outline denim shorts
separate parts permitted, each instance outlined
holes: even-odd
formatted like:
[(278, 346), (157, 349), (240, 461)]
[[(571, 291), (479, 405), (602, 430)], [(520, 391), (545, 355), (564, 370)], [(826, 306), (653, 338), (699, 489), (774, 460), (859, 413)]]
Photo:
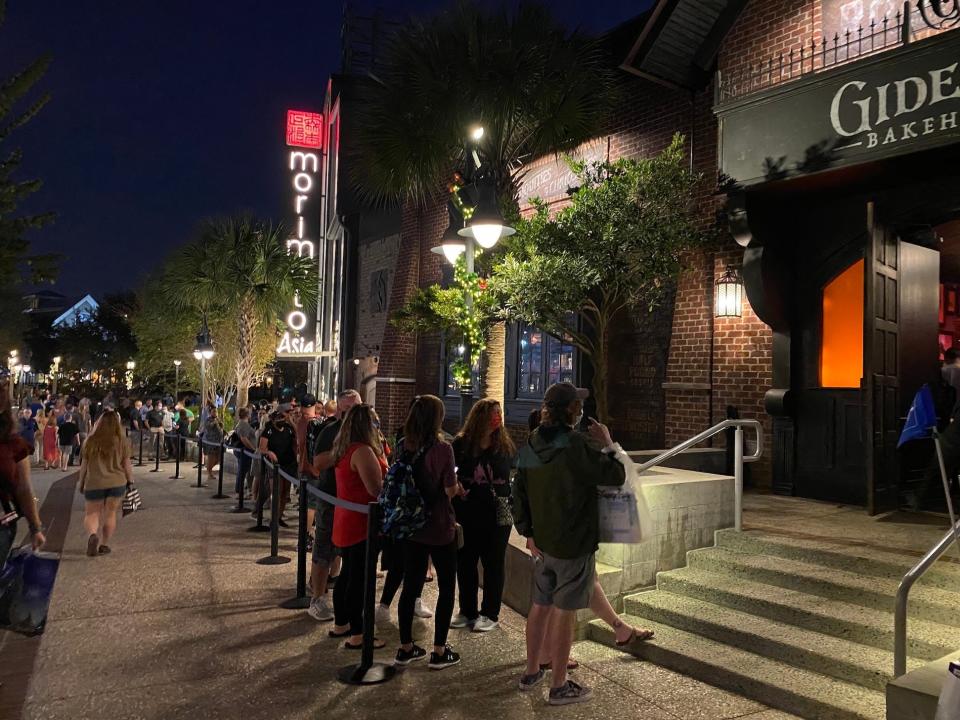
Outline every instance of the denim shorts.
[(119, 486), (115, 487), (99, 489), (85, 490), (84, 495), (85, 499), (89, 501), (101, 501), (107, 498), (122, 498), (125, 494), (126, 490), (125, 486)]

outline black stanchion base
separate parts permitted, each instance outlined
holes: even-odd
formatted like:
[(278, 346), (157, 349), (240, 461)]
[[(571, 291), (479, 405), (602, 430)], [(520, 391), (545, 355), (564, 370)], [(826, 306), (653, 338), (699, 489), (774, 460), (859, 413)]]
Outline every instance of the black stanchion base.
[(248, 532), (270, 532), (270, 527), (266, 525), (255, 525), (255, 526), (248, 528)]
[(278, 607), (285, 609), (296, 610), (309, 608), (312, 599), (308, 596), (303, 597), (294, 597), (280, 603)]
[(374, 662), (371, 667), (365, 669), (359, 665), (353, 665), (342, 668), (338, 671), (338, 679), (344, 683), (354, 685), (369, 685), (383, 683), (393, 678), (396, 672), (396, 668), (392, 665), (376, 662)]
[(276, 565), (285, 564), (291, 562), (291, 558), (284, 556), (272, 556), (272, 555), (260, 559), (256, 561), (257, 564), (266, 565)]
[(218, 493), (211, 496), (212, 499), (224, 499), (229, 498), (229, 496), (221, 493)]
[(184, 476), (180, 475), (175, 475), (173, 476), (169, 476), (168, 480), (169, 479), (185, 479)]

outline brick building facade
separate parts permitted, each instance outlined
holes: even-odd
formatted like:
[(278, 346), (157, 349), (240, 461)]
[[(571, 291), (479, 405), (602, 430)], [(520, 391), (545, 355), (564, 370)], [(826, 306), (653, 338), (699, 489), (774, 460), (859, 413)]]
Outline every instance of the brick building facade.
[[(814, 364), (809, 330), (770, 319), (769, 288), (758, 289), (772, 272), (764, 263), (761, 283), (751, 269), (773, 256), (769, 240), (766, 260), (756, 242), (731, 234), (725, 215), (730, 188), (717, 182), (724, 165), (721, 118), (725, 106), (723, 78), (746, 78), (739, 81), (769, 88), (796, 77), (800, 83), (854, 61), (847, 31), (854, 23), (867, 24), (900, 3), (842, 2), (838, 0), (752, 0), (712, 11), (695, 3), (660, 3), (633, 24), (636, 40), (623, 62), (624, 99), (605, 133), (581, 147), (580, 156), (589, 159), (651, 156), (664, 148), (676, 132), (685, 135), (691, 166), (706, 177), (698, 208), (703, 227), (717, 229), (714, 243), (690, 252), (674, 293), (655, 312), (622, 317), (610, 340), (615, 352), (610, 370), (612, 431), (630, 450), (669, 447), (724, 419), (730, 406), (742, 417), (760, 419), (764, 429), (765, 459), (752, 468), (754, 484), (792, 492), (798, 450), (808, 441), (797, 424), (800, 413), (786, 400), (792, 394), (806, 404), (802, 390), (820, 381), (799, 379), (790, 358)], [(399, 236), (360, 247), (361, 282), (376, 269), (389, 272), (386, 313), (365, 321), (352, 351), (359, 359), (378, 346), (375, 403), (389, 431), (397, 429), (415, 393), (443, 394), (445, 366), (440, 337), (405, 335), (384, 320), (389, 313), (403, 305), (417, 287), (425, 287), (443, 278), (442, 258), (431, 252), (443, 233), (447, 219), (442, 197), (425, 207), (403, 207)], [(491, 341), (487, 393), (504, 397), (508, 425), (518, 436), (535, 399), (517, 394), (517, 329), (509, 327)], [(555, 157), (545, 157), (526, 164), (520, 201), (537, 195), (560, 208), (566, 199), (567, 179)], [(729, 265), (748, 276), (741, 317), (714, 317), (714, 283)], [(661, 39), (669, 40), (679, 27), (689, 39), (688, 56), (673, 54), (674, 64), (663, 71)], [(834, 31), (834, 61), (829, 61), (822, 29)], [(784, 191), (786, 208), (792, 207), (788, 191), (815, 192), (799, 180)], [(932, 33), (916, 19), (911, 42), (921, 40)], [(832, 167), (828, 163), (817, 167), (797, 165), (797, 173), (813, 173)], [(454, 425), (457, 400), (451, 397), (446, 404)], [(752, 203), (765, 193), (747, 188)], [(761, 299), (764, 305), (756, 311), (749, 299)], [(577, 371), (581, 379), (589, 372), (580, 362)]]

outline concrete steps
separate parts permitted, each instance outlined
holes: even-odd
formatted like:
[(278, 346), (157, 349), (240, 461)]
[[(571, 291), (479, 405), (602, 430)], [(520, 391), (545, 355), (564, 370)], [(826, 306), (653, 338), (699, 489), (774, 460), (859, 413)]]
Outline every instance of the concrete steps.
[[(625, 612), (642, 617), (728, 645), (743, 648), (793, 667), (821, 673), (877, 691), (883, 691), (890, 675), (890, 654), (876, 648), (861, 646), (852, 652), (853, 645), (850, 641), (705, 602), (664, 592), (650, 591), (625, 598)], [(913, 661), (917, 667), (920, 661)]]
[[(828, 566), (853, 572), (898, 581), (920, 559), (921, 553), (862, 544), (851, 544), (842, 538), (835, 541), (818, 538), (810, 538), (753, 530), (739, 533), (732, 529), (716, 532), (716, 546), (740, 552), (757, 553)], [(923, 585), (955, 591), (960, 590), (960, 564), (949, 561), (957, 557), (955, 551), (934, 565), (924, 576)]]
[[(652, 622), (645, 618), (625, 616), (624, 621), (654, 629), (657, 634), (654, 640), (636, 646), (631, 651), (639, 657), (741, 695), (757, 699), (765, 704), (811, 720), (877, 720), (883, 717), (885, 702), (883, 693), (782, 663), (736, 647), (711, 640), (670, 626)], [(596, 620), (589, 626), (589, 638), (605, 644), (614, 645), (613, 632), (606, 624)]]
[[(823, 597), (692, 568), (659, 573), (658, 588), (668, 593), (692, 598), (750, 613), (756, 617), (768, 619), (823, 633), (882, 650), (891, 654), (894, 642), (892, 613), (837, 600), (826, 601)], [(907, 651), (911, 656), (926, 660), (936, 659), (951, 651), (957, 643), (958, 635), (956, 628), (911, 617)]]
[[(885, 693), (892, 676), (893, 618), (894, 597), (902, 574), (917, 560), (907, 551), (830, 539), (781, 534), (769, 530), (744, 532), (718, 531), (716, 546), (687, 552), (687, 567), (658, 573), (656, 589), (627, 595), (622, 602), (633, 624), (655, 628), (656, 640), (630, 649), (640, 657), (805, 718), (878, 720), (884, 716)], [(930, 582), (926, 578), (911, 591), (907, 670), (921, 671), (926, 664), (960, 647), (960, 569), (942, 562)], [(613, 645), (612, 631), (598, 620), (588, 627), (589, 638)]]
[[(717, 547), (688, 552), (688, 565), (692, 568), (722, 573), (791, 590), (798, 590), (830, 600), (839, 600), (892, 613), (898, 580), (859, 574), (851, 571), (763, 554), (739, 552)], [(957, 611), (958, 594), (941, 589), (918, 584), (911, 590), (910, 603), (912, 616), (954, 626), (960, 626), (960, 615)]]

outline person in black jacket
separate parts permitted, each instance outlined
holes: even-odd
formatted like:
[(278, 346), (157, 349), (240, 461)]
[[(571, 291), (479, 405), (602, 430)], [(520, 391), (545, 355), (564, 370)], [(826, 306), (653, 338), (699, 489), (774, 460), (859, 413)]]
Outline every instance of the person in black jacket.
[[(493, 399), (482, 399), (473, 406), (462, 429), (453, 442), (458, 478), (466, 494), (453, 500), (456, 517), (463, 529), (463, 546), (459, 551), (457, 565), (460, 613), (450, 622), (453, 628), (472, 627), (475, 632), (486, 632), (497, 628), (503, 593), (505, 553), (512, 526), (510, 476), (516, 453), (515, 445), (503, 426), (503, 417), (500, 403)], [(478, 607), (479, 574), (478, 563), (483, 565), (484, 583), (482, 604)]]

